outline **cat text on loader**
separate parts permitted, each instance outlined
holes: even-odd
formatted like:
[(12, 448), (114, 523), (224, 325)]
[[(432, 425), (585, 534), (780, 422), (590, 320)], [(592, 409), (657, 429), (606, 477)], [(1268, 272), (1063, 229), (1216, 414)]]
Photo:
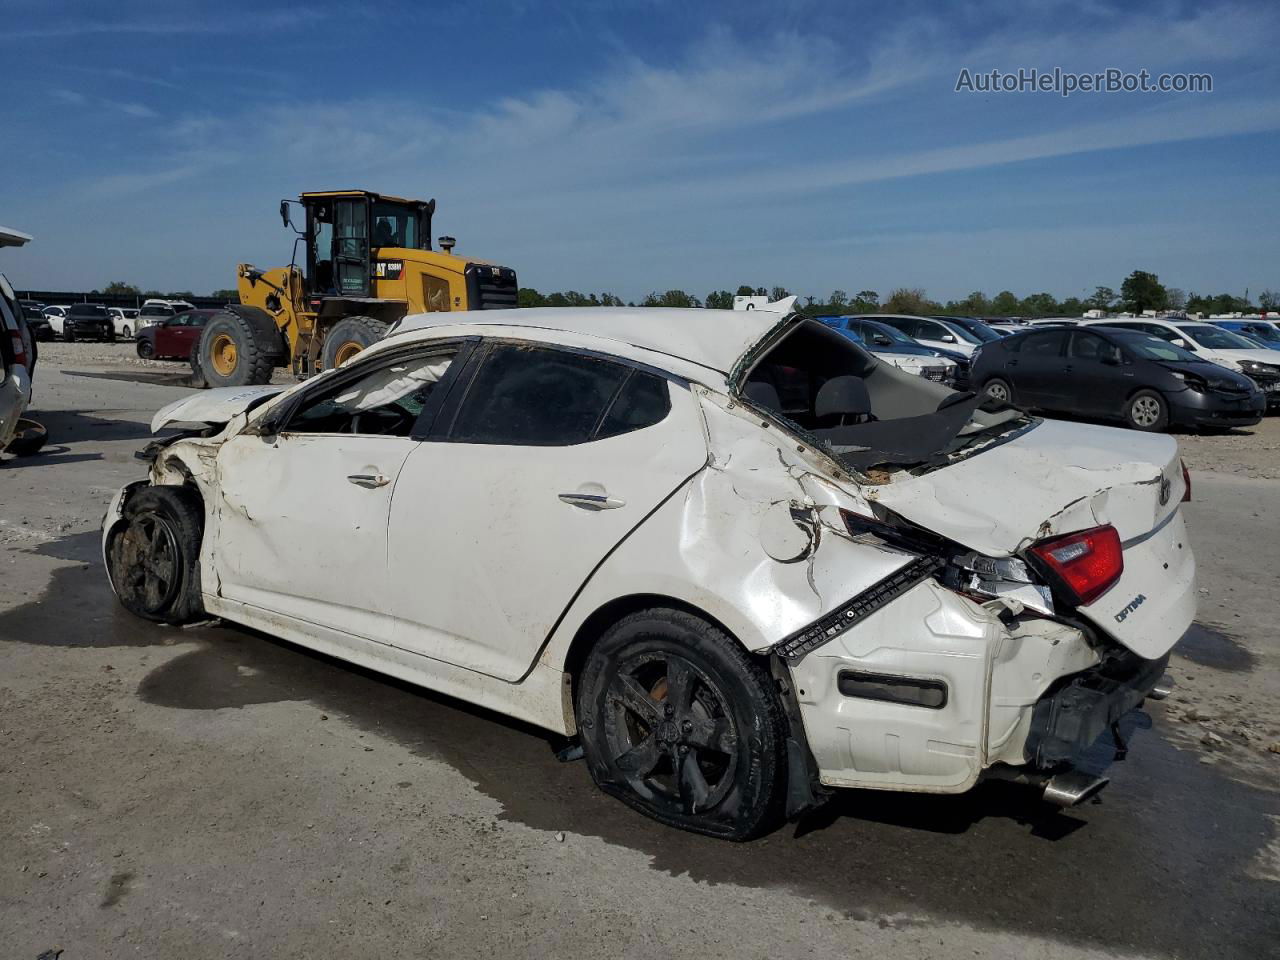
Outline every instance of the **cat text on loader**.
[[(517, 280), (513, 269), (452, 254), (453, 237), (439, 237), (440, 252), (431, 248), (431, 222), (436, 203), (402, 199), (360, 190), (303, 193), (298, 200), (305, 214), (305, 227), (298, 229), (288, 200), (280, 203), (282, 221), (298, 233), (291, 265), (264, 270), (242, 263), (237, 270), (240, 301), (209, 320), (191, 357), (197, 380), (213, 387), (268, 383), (275, 367), (289, 365), (300, 379), (336, 366), (381, 338), (392, 324), (409, 313), (506, 308), (517, 306)], [(305, 249), (305, 264), (297, 265), (299, 244)]]

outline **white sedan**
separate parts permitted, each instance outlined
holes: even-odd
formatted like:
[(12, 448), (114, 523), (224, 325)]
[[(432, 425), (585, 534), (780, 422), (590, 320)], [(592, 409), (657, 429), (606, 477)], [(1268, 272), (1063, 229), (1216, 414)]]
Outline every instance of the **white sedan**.
[(420, 315), (341, 367), (286, 390), (271, 386), (203, 391), (161, 410), (152, 426), (192, 425), (149, 446), (150, 476), (119, 491), (105, 515), (103, 549), (112, 586), (127, 609), (166, 623), (215, 615), (581, 740), (588, 771), (601, 788), (658, 821), (716, 836), (745, 840), (819, 803), (836, 787), (962, 793), (987, 776), (1019, 779), (1064, 806), (1094, 794), (1107, 780), (1076, 766), (1082, 754), (1147, 697), (1163, 696), (1168, 653), (1194, 617), (1195, 567), (1179, 507), (1189, 489), (1172, 438), (1039, 419), (894, 369), (821, 323), (778, 312), (577, 308)]

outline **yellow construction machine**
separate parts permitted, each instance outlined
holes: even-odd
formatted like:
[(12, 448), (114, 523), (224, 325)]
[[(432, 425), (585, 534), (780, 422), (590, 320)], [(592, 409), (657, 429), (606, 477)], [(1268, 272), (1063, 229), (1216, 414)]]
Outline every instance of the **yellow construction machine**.
[[(297, 201), (305, 217), (302, 228), (296, 224), (290, 201), (280, 201), (281, 220), (297, 234), (291, 265), (263, 270), (243, 262), (237, 269), (240, 304), (230, 305), (207, 322), (191, 357), (197, 376), (211, 387), (268, 383), (276, 367), (289, 366), (300, 379), (338, 365), (381, 338), (392, 323), (410, 313), (507, 308), (517, 306), (517, 279), (513, 269), (453, 254), (454, 238), (439, 237), (439, 252), (431, 247), (431, 226), (436, 201), (409, 200), (358, 190), (302, 193)], [(297, 265), (299, 245), (305, 250), (305, 264)]]

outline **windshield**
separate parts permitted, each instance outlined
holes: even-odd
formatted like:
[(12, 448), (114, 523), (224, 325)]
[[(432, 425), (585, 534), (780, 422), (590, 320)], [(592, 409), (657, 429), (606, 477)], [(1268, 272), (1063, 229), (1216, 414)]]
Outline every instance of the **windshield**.
[(940, 317), (936, 319), (946, 320), (952, 327), (959, 327), (976, 337), (982, 342), (993, 342), (1004, 338), (1000, 334), (980, 321), (969, 318)]
[(1268, 324), (1255, 323), (1246, 325), (1237, 332), (1241, 335), (1251, 339), (1269, 344), (1280, 343), (1280, 330)]
[(150, 316), (165, 317), (173, 315), (174, 311), (171, 307), (152, 305), (154, 306), (144, 306), (139, 312), (139, 316)]
[(100, 305), (84, 304), (78, 304), (71, 307), (70, 312), (77, 315), (82, 315), (102, 316), (107, 314), (106, 308)]
[(413, 249), (427, 249), (420, 241), (418, 211), (415, 206), (384, 201), (377, 201), (372, 204), (373, 227), (371, 243), (373, 247), (397, 247)]
[(966, 342), (976, 345), (983, 342), (976, 335), (954, 321), (946, 320), (937, 320), (954, 333), (957, 337)]
[(1245, 338), (1226, 330), (1207, 324), (1187, 324), (1178, 326), (1177, 329), (1189, 335), (1197, 344), (1215, 349), (1257, 349), (1256, 345)]
[(1170, 362), (1201, 362), (1199, 357), (1158, 337), (1152, 335), (1132, 332), (1112, 334), (1112, 336), (1132, 353), (1142, 359)]

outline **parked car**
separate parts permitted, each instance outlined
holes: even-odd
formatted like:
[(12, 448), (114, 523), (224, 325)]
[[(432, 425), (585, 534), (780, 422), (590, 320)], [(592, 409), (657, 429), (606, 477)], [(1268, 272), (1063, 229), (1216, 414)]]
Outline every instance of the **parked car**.
[(135, 333), (139, 333), (151, 326), (169, 319), (176, 315), (174, 308), (166, 303), (159, 303), (148, 301), (140, 308)]
[(1126, 319), (1106, 322), (1108, 326), (1145, 332), (1161, 338), (1187, 350), (1200, 358), (1243, 373), (1253, 379), (1273, 401), (1280, 400), (1280, 357), (1273, 351), (1259, 347), (1245, 338), (1207, 322), (1149, 319)]
[[(32, 378), (36, 361), (36, 345), (25, 323), (24, 312), (7, 277), (0, 273), (0, 452), (10, 447), (28, 422), (21, 418), (31, 400)], [(30, 235), (5, 227), (0, 227), (0, 247), (20, 247), (31, 241)]]
[(1280, 350), (1280, 327), (1272, 322), (1260, 319), (1246, 319), (1236, 320), (1228, 319), (1226, 320), (1213, 320), (1209, 322), (1248, 340), (1263, 349)]
[(54, 331), (48, 318), (43, 312), (41, 306), (32, 301), (20, 301), (19, 305), (23, 310), (27, 325), (34, 339), (38, 341), (49, 341), (54, 339)]
[(188, 427), (149, 445), (150, 474), (115, 494), (104, 518), (103, 550), (110, 583), (125, 608), (163, 623), (219, 616), (581, 740), (586, 769), (601, 789), (665, 824), (739, 840), (810, 808), (836, 787), (962, 794), (984, 778), (1018, 777), (1063, 806), (1093, 795), (1106, 780), (1073, 764), (1143, 698), (1164, 696), (1167, 656), (1195, 615), (1195, 568), (1179, 504), (1190, 490), (1172, 438), (1035, 418), (896, 369), (828, 327), (796, 314), (745, 310), (727, 325), (717, 311), (574, 308), (417, 315), (347, 363), (300, 384), (194, 392), (156, 413), (151, 428)]
[(924, 346), (941, 351), (951, 351), (968, 357), (984, 340), (964, 327), (951, 321), (933, 318), (901, 315), (867, 314), (858, 318), (874, 320), (894, 327)]
[(67, 341), (80, 339), (115, 340), (115, 333), (111, 319), (106, 307), (100, 304), (78, 303), (70, 306), (67, 310), (62, 327), (62, 338)]
[(188, 360), (205, 324), (220, 311), (208, 309), (196, 309), (179, 314), (139, 329), (136, 339), (136, 350), (139, 357), (146, 359), (173, 359)]
[(1264, 395), (1250, 378), (1209, 362), (1161, 338), (1119, 327), (1091, 325), (1067, 329), (1037, 329), (986, 345), (975, 356), (972, 374), (975, 387), (995, 400), (1043, 410), (1122, 420), (1136, 430), (1160, 431), (1172, 426), (1227, 428), (1258, 423), (1266, 408)]
[(140, 310), (133, 308), (125, 308), (111, 307), (107, 309), (112, 319), (113, 329), (117, 337), (121, 337), (127, 339), (132, 338), (137, 327), (137, 318)]
[(43, 308), (42, 312), (48, 320), (55, 336), (62, 337), (64, 330), (64, 322), (69, 306), (63, 305), (51, 305)]
[(825, 316), (814, 318), (849, 337), (879, 357), (899, 368), (922, 377), (956, 387), (967, 385), (968, 363), (964, 357), (959, 360), (947, 358), (917, 343), (894, 328), (871, 321), (842, 316)]

